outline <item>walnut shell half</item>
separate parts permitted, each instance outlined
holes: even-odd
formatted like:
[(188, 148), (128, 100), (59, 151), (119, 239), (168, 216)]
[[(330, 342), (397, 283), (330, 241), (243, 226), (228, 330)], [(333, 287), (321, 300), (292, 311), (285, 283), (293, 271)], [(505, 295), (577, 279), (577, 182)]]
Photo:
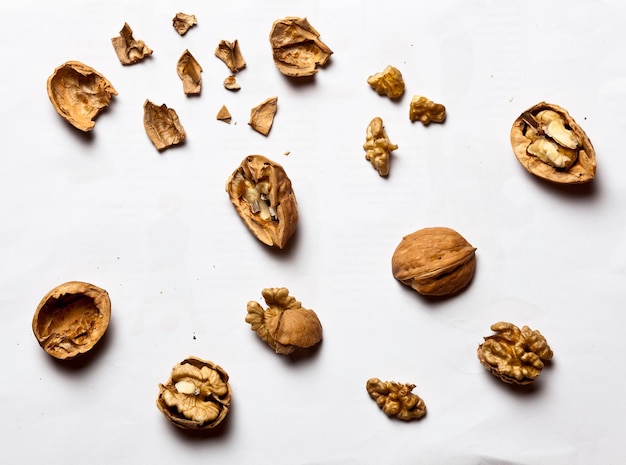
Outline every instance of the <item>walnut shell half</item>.
[(457, 293), (468, 285), (474, 274), (476, 263), (475, 254), (476, 248), (469, 244), (459, 233), (452, 229), (444, 227), (433, 227), (419, 230), (404, 237), (394, 252), (392, 259), (392, 272), (394, 277), (402, 283), (411, 287), (422, 295), (443, 296)]
[(95, 125), (94, 118), (110, 104), (112, 97), (119, 95), (110, 82), (101, 74), (92, 68), (78, 61), (69, 61), (56, 68), (47, 81), (47, 92), (50, 100), (57, 113), (78, 129), (87, 132), (93, 129)]
[(72, 359), (92, 349), (105, 333), (109, 325), (111, 312), (111, 304), (108, 292), (92, 284), (76, 281), (72, 281), (57, 286), (46, 294), (38, 305), (32, 321), (32, 328), (39, 345), (50, 355), (58, 359)]

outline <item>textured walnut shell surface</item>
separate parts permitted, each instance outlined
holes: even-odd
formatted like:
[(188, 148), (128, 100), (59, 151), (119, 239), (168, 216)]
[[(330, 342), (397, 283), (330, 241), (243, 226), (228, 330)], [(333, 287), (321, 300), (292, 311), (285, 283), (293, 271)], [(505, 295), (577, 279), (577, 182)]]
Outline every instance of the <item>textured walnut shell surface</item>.
[(87, 132), (92, 130), (95, 125), (95, 117), (110, 104), (112, 97), (118, 95), (114, 87), (103, 75), (87, 65), (78, 61), (69, 61), (56, 68), (47, 81), (47, 92), (50, 100), (57, 113), (78, 129)]
[(111, 313), (111, 302), (107, 292), (95, 285), (78, 281), (72, 281), (57, 286), (46, 294), (38, 305), (32, 321), (32, 329), (41, 347), (50, 355), (58, 359), (72, 359), (91, 350), (106, 332), (110, 321)]
[(434, 227), (419, 230), (404, 237), (394, 252), (392, 259), (392, 272), (394, 277), (402, 283), (411, 287), (422, 295), (439, 296), (455, 294), (467, 286), (473, 277), (476, 264), (475, 254), (476, 248), (471, 245), (459, 233), (452, 229), (444, 227)]
[[(541, 102), (522, 113), (513, 123), (510, 134), (510, 140), (515, 156), (519, 162), (528, 172), (548, 181), (561, 184), (579, 184), (588, 182), (594, 179), (596, 171), (596, 153), (591, 141), (583, 130), (569, 114), (565, 109), (557, 105), (544, 102)], [(566, 169), (558, 169), (542, 161), (536, 157), (528, 154), (527, 149), (531, 142), (524, 134), (527, 124), (524, 118), (525, 114), (535, 115), (544, 110), (551, 110), (559, 114), (577, 137), (580, 143), (577, 160), (572, 166)]]

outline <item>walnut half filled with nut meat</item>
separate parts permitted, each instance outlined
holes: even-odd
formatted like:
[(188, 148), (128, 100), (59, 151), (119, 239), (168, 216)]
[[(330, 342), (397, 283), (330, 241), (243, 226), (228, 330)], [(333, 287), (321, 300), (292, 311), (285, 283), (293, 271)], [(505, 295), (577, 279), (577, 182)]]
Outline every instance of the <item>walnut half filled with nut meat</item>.
[(583, 130), (574, 120), (566, 110), (557, 105), (541, 102), (522, 113), (515, 121), (511, 129), (510, 138), (514, 154), (522, 166), (529, 172), (541, 178), (560, 184), (577, 184), (589, 182), (595, 177), (596, 167), (596, 156), (595, 151), (589, 139)]

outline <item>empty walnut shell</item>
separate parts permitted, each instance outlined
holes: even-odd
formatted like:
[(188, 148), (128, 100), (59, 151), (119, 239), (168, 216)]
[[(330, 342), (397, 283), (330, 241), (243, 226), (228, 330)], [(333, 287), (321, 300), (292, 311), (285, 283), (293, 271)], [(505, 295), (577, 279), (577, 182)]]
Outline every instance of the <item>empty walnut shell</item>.
[(229, 376), (223, 368), (213, 362), (190, 356), (173, 367), (168, 381), (164, 384), (159, 384), (159, 392), (156, 403), (157, 407), (171, 423), (182, 429), (203, 430), (214, 428), (224, 420), (229, 412), (232, 395), (232, 390), (229, 382)]
[[(583, 130), (569, 114), (566, 110), (557, 105), (541, 102), (522, 113), (513, 123), (510, 135), (511, 144), (516, 158), (527, 171), (543, 179), (560, 184), (579, 184), (588, 182), (594, 179), (596, 170), (596, 154), (591, 142)], [(542, 142), (545, 149), (532, 149)], [(554, 118), (541, 117), (547, 114), (554, 115)]]
[(78, 61), (68, 61), (55, 69), (53, 73), (47, 80), (47, 92), (50, 100), (57, 113), (78, 129), (87, 132), (93, 129), (95, 125), (94, 118), (105, 108), (109, 106), (112, 97), (119, 95), (110, 82), (101, 74), (92, 68)]
[(58, 359), (71, 359), (91, 350), (105, 333), (109, 324), (111, 312), (111, 303), (108, 293), (95, 285), (83, 282), (73, 281), (59, 285), (46, 294), (37, 307), (32, 323), (33, 332), (41, 347), (50, 355)]
[(150, 140), (158, 151), (162, 151), (173, 146), (183, 143), (186, 138), (186, 133), (175, 110), (168, 107), (165, 103), (159, 106), (146, 99), (144, 103), (144, 119), (143, 117), (144, 128)]
[(394, 252), (392, 259), (392, 272), (394, 277), (402, 283), (411, 287), (422, 295), (437, 296), (443, 296), (457, 293), (468, 285), (474, 274), (476, 264), (475, 253), (476, 249), (465, 240), (459, 233), (452, 229), (443, 227), (433, 227), (419, 230), (404, 237)]

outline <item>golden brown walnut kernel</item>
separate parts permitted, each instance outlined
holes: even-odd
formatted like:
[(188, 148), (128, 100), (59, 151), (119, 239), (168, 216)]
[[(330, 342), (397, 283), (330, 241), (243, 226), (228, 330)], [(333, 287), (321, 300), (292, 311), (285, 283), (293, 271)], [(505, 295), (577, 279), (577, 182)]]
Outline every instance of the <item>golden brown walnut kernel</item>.
[(46, 294), (38, 305), (32, 321), (32, 329), (41, 347), (50, 355), (58, 359), (71, 359), (91, 350), (106, 332), (110, 321), (111, 311), (111, 304), (108, 292), (92, 284), (76, 281), (72, 281), (57, 286)]
[(57, 113), (78, 129), (87, 132), (93, 129), (95, 125), (94, 119), (101, 111), (109, 106), (112, 97), (119, 95), (110, 82), (101, 74), (87, 65), (78, 61), (69, 61), (56, 68), (47, 81), (47, 92), (50, 100)]
[(240, 84), (237, 81), (235, 75), (231, 75), (226, 78), (225, 79), (223, 83), (224, 86), (227, 90), (236, 91), (240, 90), (241, 88)]
[(380, 176), (387, 176), (389, 172), (391, 152), (398, 148), (397, 144), (392, 144), (388, 137), (384, 128), (383, 122), (380, 117), (375, 117), (369, 124), (366, 131), (366, 141), (362, 147), (366, 152), (365, 157), (377, 171)]
[(167, 107), (165, 104), (158, 106), (147, 99), (144, 104), (144, 127), (147, 134), (154, 146), (160, 151), (164, 150), (174, 145), (182, 143), (186, 137), (186, 133), (180, 122), (175, 110)]
[(221, 40), (218, 45), (215, 51), (215, 56), (224, 62), (232, 73), (236, 73), (243, 69), (246, 65), (245, 59), (244, 59), (239, 47), (238, 40), (231, 42), (225, 40)]
[(216, 116), (216, 119), (227, 123), (231, 123), (232, 117), (229, 111), (225, 105), (223, 105), (218, 112)]
[(226, 191), (237, 212), (253, 235), (266, 245), (283, 249), (296, 230), (298, 219), (298, 212), (296, 199), (291, 182), (282, 166), (260, 155), (250, 155), (244, 159), (240, 165), (229, 178), (226, 184)]
[(197, 24), (197, 19), (195, 15), (186, 14), (179, 11), (172, 20), (174, 29), (182, 36), (182, 35), (186, 34), (189, 29)]
[(540, 331), (532, 330), (527, 326), (523, 326), (521, 330), (513, 324), (505, 322), (499, 322), (491, 325), (491, 330), (497, 333), (484, 338), (484, 342), (478, 346), (477, 355), (482, 365), (504, 382), (523, 385), (531, 383), (539, 376), (544, 366), (544, 362), (552, 359), (553, 353)]
[(401, 420), (412, 420), (422, 418), (426, 413), (426, 406), (423, 400), (417, 395), (411, 392), (415, 388), (415, 384), (406, 384), (390, 381), (384, 382), (377, 378), (370, 378), (366, 384), (366, 389), (370, 396), (387, 416), (397, 418)]
[(225, 418), (229, 412), (232, 393), (228, 375), (225, 370), (213, 362), (191, 356), (174, 366), (168, 380), (165, 384), (159, 384), (159, 392), (156, 405), (169, 421), (179, 428), (186, 429), (203, 430), (213, 428), (220, 424)]
[(266, 136), (269, 134), (277, 111), (277, 97), (270, 97), (255, 107), (251, 109), (250, 119), (248, 124), (256, 131)]
[(539, 177), (556, 183), (567, 184), (577, 184), (591, 181), (595, 177), (596, 165), (596, 154), (591, 142), (583, 130), (574, 120), (566, 110), (557, 105), (541, 102), (522, 113), (514, 122), (511, 131), (510, 138), (514, 153), (521, 165), (529, 172)]
[(445, 121), (446, 115), (446, 110), (444, 105), (436, 103), (423, 96), (415, 95), (412, 99), (410, 106), (409, 117), (412, 122), (419, 121), (427, 126), (432, 122), (441, 123)]
[(183, 84), (183, 90), (186, 95), (196, 95), (201, 93), (202, 83), (201, 72), (202, 74), (202, 68), (192, 54), (187, 50), (185, 50), (179, 59), (176, 66), (177, 73)]
[(270, 42), (272, 49), (274, 62), (279, 71), (289, 77), (301, 77), (314, 75), (318, 71), (316, 66), (324, 66), (332, 54), (332, 50), (319, 39), (320, 34), (305, 18), (295, 17), (287, 17), (274, 22), (270, 34)]
[(289, 354), (296, 350), (310, 348), (322, 340), (322, 327), (315, 311), (303, 308), (300, 302), (290, 295), (287, 288), (267, 288), (262, 290), (262, 295), (268, 308), (264, 310), (259, 303), (252, 301), (248, 302), (246, 321), (259, 336), (264, 341), (279, 354)]
[(119, 60), (124, 65), (130, 65), (138, 62), (142, 60), (147, 56), (152, 55), (153, 51), (141, 40), (135, 40), (133, 36), (133, 32), (130, 26), (126, 22), (120, 32), (120, 36), (112, 38), (112, 43)]
[(368, 84), (380, 95), (385, 95), (392, 99), (400, 98), (404, 93), (405, 85), (401, 72), (396, 68), (390, 65), (388, 65), (382, 72), (369, 76), (367, 80)]
[(422, 295), (443, 296), (457, 293), (468, 285), (474, 274), (476, 263), (475, 253), (476, 248), (470, 245), (459, 233), (452, 229), (444, 227), (433, 227), (419, 230), (404, 237), (394, 252), (392, 259), (392, 272), (394, 277), (402, 283), (411, 287)]

